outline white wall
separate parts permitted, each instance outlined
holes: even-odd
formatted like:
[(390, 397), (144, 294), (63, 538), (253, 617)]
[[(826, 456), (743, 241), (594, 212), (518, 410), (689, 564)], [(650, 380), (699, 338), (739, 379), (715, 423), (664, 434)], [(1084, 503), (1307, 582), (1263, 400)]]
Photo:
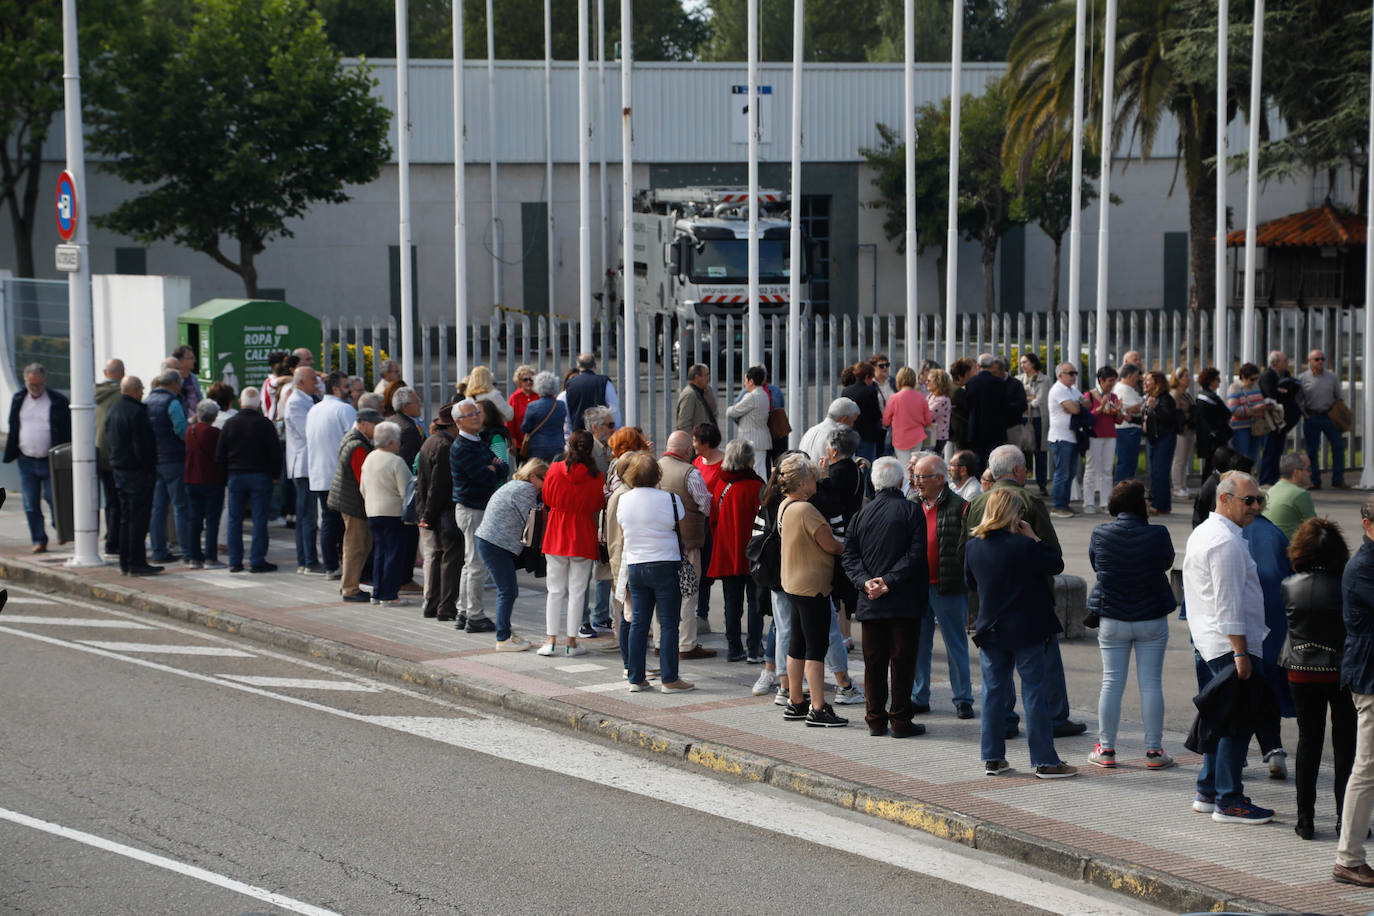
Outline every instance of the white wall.
[(113, 357), (124, 361), (127, 373), (142, 378), (146, 388), (177, 342), (177, 317), (191, 308), (191, 281), (188, 277), (166, 276), (138, 276), (98, 274), (92, 277), (92, 298), (95, 366), (95, 378), (100, 381), (105, 363)]

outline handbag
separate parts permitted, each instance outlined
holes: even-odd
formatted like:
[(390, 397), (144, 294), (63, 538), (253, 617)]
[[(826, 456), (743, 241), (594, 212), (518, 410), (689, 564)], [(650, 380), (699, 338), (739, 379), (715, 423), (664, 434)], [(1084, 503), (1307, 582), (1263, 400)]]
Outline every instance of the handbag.
[(790, 435), (792, 429), (785, 408), (774, 408), (768, 413), (767, 426), (770, 436), (774, 439), (784, 438)]
[(1338, 432), (1345, 433), (1351, 431), (1353, 417), (1349, 407), (1342, 399), (1336, 399), (1327, 415)]
[(699, 588), (699, 577), (695, 567), (687, 557), (681, 537), (676, 499), (670, 493), (670, 499), (674, 517), (674, 530), (678, 545), (681, 559), (678, 570), (678, 578), (680, 594), (684, 597), (691, 595), (697, 592)]
[(1025, 452), (1036, 452), (1038, 443), (1035, 438), (1033, 425), (1023, 419), (1022, 421), (1008, 426), (1006, 432), (1007, 442)]
[(417, 502), (417, 478), (413, 476), (407, 482), (403, 503), (402, 522), (408, 525), (419, 525), (419, 512)]
[(1281, 420), (1275, 416), (1273, 411), (1266, 409), (1263, 415), (1253, 418), (1250, 423), (1250, 432), (1253, 437), (1265, 436), (1281, 428)]
[(542, 427), (556, 411), (557, 403), (552, 406), (549, 411), (536, 427), (523, 437), (517, 451), (519, 459), (523, 462), (529, 458), (530, 445), (533, 437)]

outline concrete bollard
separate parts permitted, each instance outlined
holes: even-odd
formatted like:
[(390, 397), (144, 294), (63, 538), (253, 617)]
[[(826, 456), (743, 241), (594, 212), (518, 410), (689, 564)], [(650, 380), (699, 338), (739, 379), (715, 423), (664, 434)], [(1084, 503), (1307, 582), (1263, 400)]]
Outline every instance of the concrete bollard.
[(1054, 576), (1053, 591), (1057, 616), (1064, 629), (1063, 639), (1081, 639), (1087, 633), (1083, 622), (1087, 614), (1087, 583), (1082, 577), (1063, 574)]

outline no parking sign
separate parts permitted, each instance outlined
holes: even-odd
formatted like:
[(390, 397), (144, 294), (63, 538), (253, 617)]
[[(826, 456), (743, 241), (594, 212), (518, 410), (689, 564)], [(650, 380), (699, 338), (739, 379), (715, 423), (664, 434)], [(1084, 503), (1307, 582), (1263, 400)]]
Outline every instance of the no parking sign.
[(78, 207), (77, 194), (74, 179), (70, 172), (64, 170), (57, 181), (55, 197), (55, 209), (58, 232), (63, 241), (70, 241), (76, 232), (78, 216)]

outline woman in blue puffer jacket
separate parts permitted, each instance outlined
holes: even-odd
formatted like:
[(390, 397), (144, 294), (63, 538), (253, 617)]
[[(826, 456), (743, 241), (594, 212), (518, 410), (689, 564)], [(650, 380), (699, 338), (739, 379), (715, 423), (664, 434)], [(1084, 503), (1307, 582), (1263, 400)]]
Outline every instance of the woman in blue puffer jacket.
[(1108, 769), (1116, 766), (1115, 742), (1131, 650), (1135, 649), (1145, 731), (1147, 769), (1165, 769), (1175, 763), (1162, 747), (1164, 704), (1162, 686), (1162, 670), (1169, 632), (1168, 616), (1177, 604), (1167, 576), (1174, 560), (1174, 548), (1167, 528), (1149, 524), (1144, 484), (1129, 479), (1114, 486), (1107, 509), (1117, 520), (1097, 527), (1091, 535), (1089, 557), (1098, 577), (1088, 600), (1089, 614), (1101, 617), (1098, 636), (1103, 671), (1099, 705), (1099, 738), (1089, 762)]

